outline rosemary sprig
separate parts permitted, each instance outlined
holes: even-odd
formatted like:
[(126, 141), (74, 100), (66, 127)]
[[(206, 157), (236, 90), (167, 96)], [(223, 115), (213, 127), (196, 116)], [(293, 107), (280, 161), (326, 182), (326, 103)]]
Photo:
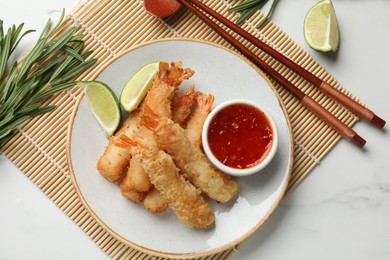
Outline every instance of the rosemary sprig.
[[(245, 1), (229, 9), (230, 12), (235, 12), (240, 14), (236, 21), (236, 24), (241, 24), (247, 19), (253, 15), (256, 11), (261, 10), (262, 7), (269, 1), (267, 0), (245, 0)], [(256, 27), (256, 28), (260, 28), (269, 20), (273, 13), (277, 3), (278, 3), (278, 0), (272, 0), (272, 3), (269, 10), (268, 11), (267, 15), (260, 22)]]
[(8, 67), (10, 56), (24, 36), (35, 31), (31, 30), (22, 33), (23, 23), (17, 27), (14, 25), (8, 29), (6, 34), (3, 29), (3, 21), (0, 19), (0, 149), (13, 135), (16, 129), (26, 122), (30, 118), (44, 114), (53, 110), (56, 106), (47, 106), (43, 105), (44, 100), (52, 95), (76, 85), (76, 82), (71, 80), (78, 76), (93, 65), (97, 61), (94, 59), (88, 59), (92, 52), (84, 50), (83, 34), (76, 34), (76, 28), (72, 28), (62, 35), (57, 37), (52, 36), (64, 18), (64, 10), (58, 22), (55, 27), (51, 28), (51, 20), (49, 19), (35, 45), (31, 50), (19, 64), (15, 60), (12, 65)]

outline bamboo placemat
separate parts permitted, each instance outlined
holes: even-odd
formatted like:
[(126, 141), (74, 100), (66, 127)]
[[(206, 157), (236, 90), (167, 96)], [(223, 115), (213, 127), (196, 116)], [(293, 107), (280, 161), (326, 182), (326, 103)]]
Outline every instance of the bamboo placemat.
[[(78, 88), (57, 95), (46, 102), (58, 106), (54, 112), (31, 120), (18, 130), (16, 134), (6, 145), (3, 152), (10, 160), (78, 225), (82, 228), (99, 247), (110, 257), (116, 259), (164, 259), (163, 257), (150, 255), (148, 251), (139, 251), (120, 241), (115, 235), (104, 229), (88, 211), (79, 198), (70, 176), (66, 150), (68, 131), (72, 112), (82, 94)], [(71, 13), (58, 30), (58, 35), (71, 26), (77, 26), (80, 33), (86, 34), (86, 48), (94, 50), (93, 56), (98, 59), (97, 65), (79, 78), (86, 80), (95, 79), (99, 71), (122, 52), (134, 46), (151, 40), (167, 38), (184, 37), (208, 41), (231, 48), (225, 41), (189, 12), (183, 9), (167, 20), (156, 19), (145, 12), (142, 0), (90, 0)], [(274, 86), (284, 103), (292, 128), (294, 148), (294, 164), (288, 191), (292, 191), (311, 171), (340, 139), (339, 135), (306, 109), (291, 95), (275, 82)], [(272, 45), (276, 49), (343, 92), (351, 96), (351, 94), (341, 87), (338, 82), (307, 53), (295, 43), (279, 28), (270, 21), (261, 31), (254, 27), (264, 16), (260, 13), (243, 24), (243, 28)], [(352, 126), (358, 119), (351, 113), (325, 96), (309, 83), (261, 51), (244, 41), (253, 50), (268, 63), (297, 86), (348, 125)], [(233, 20), (235, 15), (227, 12), (228, 8), (238, 1), (214, 0), (204, 0), (206, 4)], [(205, 255), (195, 259), (224, 259), (236, 249), (232, 249), (212, 255)]]

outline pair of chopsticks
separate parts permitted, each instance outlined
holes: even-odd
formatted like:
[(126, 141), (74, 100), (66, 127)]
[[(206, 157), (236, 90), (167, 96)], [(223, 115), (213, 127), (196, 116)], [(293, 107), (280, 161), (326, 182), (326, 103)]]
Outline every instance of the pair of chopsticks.
[(224, 30), (209, 17), (211, 17), (235, 32), (301, 76), (339, 103), (348, 109), (357, 116), (362, 119), (369, 122), (379, 128), (383, 128), (386, 122), (370, 110), (341, 92), (300, 66), (290, 59), (262, 41), (246, 31), (198, 0), (176, 0), (187, 8), (251, 61), (258, 67), (274, 79), (278, 83), (291, 93), (304, 105), (347, 140), (351, 141), (361, 148), (365, 145), (366, 141), (352, 129), (341, 121), (294, 85), (237, 40), (234, 37)]

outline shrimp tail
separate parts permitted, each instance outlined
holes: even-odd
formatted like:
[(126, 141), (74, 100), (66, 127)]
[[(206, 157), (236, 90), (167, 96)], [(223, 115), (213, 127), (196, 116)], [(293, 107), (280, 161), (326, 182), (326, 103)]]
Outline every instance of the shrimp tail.
[(201, 94), (196, 96), (196, 100), (198, 107), (207, 113), (210, 113), (211, 109), (211, 107), (213, 104), (215, 99), (213, 95), (209, 94)]
[(184, 95), (189, 95), (193, 93), (194, 93), (194, 89), (195, 89), (194, 85), (190, 85), (185, 92)]
[(182, 67), (182, 63), (180, 62), (173, 62), (169, 64), (164, 62), (160, 62), (159, 67), (158, 78), (167, 83), (171, 85), (177, 86), (183, 81), (188, 79), (195, 73), (192, 69), (188, 68), (183, 69)]
[(123, 134), (121, 135), (112, 137), (112, 141), (114, 145), (121, 148), (130, 149), (133, 147), (136, 147), (148, 150), (149, 148), (132, 139), (127, 136)]
[(201, 146), (201, 142), (203, 125), (205, 121), (211, 110), (211, 108), (214, 102), (214, 96), (210, 94), (206, 94), (197, 92), (194, 98), (195, 103), (196, 101), (196, 106), (190, 118), (187, 122), (186, 127), (186, 134), (188, 138), (191, 142), (199, 147)]

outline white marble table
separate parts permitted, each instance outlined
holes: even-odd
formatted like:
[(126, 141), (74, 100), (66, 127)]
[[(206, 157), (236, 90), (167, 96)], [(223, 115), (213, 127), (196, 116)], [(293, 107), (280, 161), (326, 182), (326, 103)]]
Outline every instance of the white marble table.
[[(390, 139), (388, 125), (382, 130), (378, 130), (363, 122), (360, 122), (353, 128), (367, 140), (366, 148), (362, 150), (343, 140), (329, 153), (296, 190), (287, 197), (265, 225), (244, 243), (230, 259), (372, 259), (381, 260), (390, 259)], [(337, 78), (340, 83), (381, 116), (389, 121), (390, 103), (390, 0), (334, 1), (341, 32), (341, 45), (338, 53), (333, 55), (316, 53), (305, 44), (302, 31), (304, 15), (317, 0), (279, 1), (273, 20)], [(8, 160), (4, 156), (0, 156), (0, 259), (106, 259), (107, 257), (89, 238), (80, 228), (76, 225)], [(41, 29), (49, 16), (57, 19), (61, 8), (72, 10), (80, 2), (76, 0), (60, 0), (12, 1), (0, 0), (0, 19), (4, 20), (6, 26), (25, 22), (25, 28)], [(35, 37), (28, 37), (23, 45), (23, 50), (29, 49)]]

